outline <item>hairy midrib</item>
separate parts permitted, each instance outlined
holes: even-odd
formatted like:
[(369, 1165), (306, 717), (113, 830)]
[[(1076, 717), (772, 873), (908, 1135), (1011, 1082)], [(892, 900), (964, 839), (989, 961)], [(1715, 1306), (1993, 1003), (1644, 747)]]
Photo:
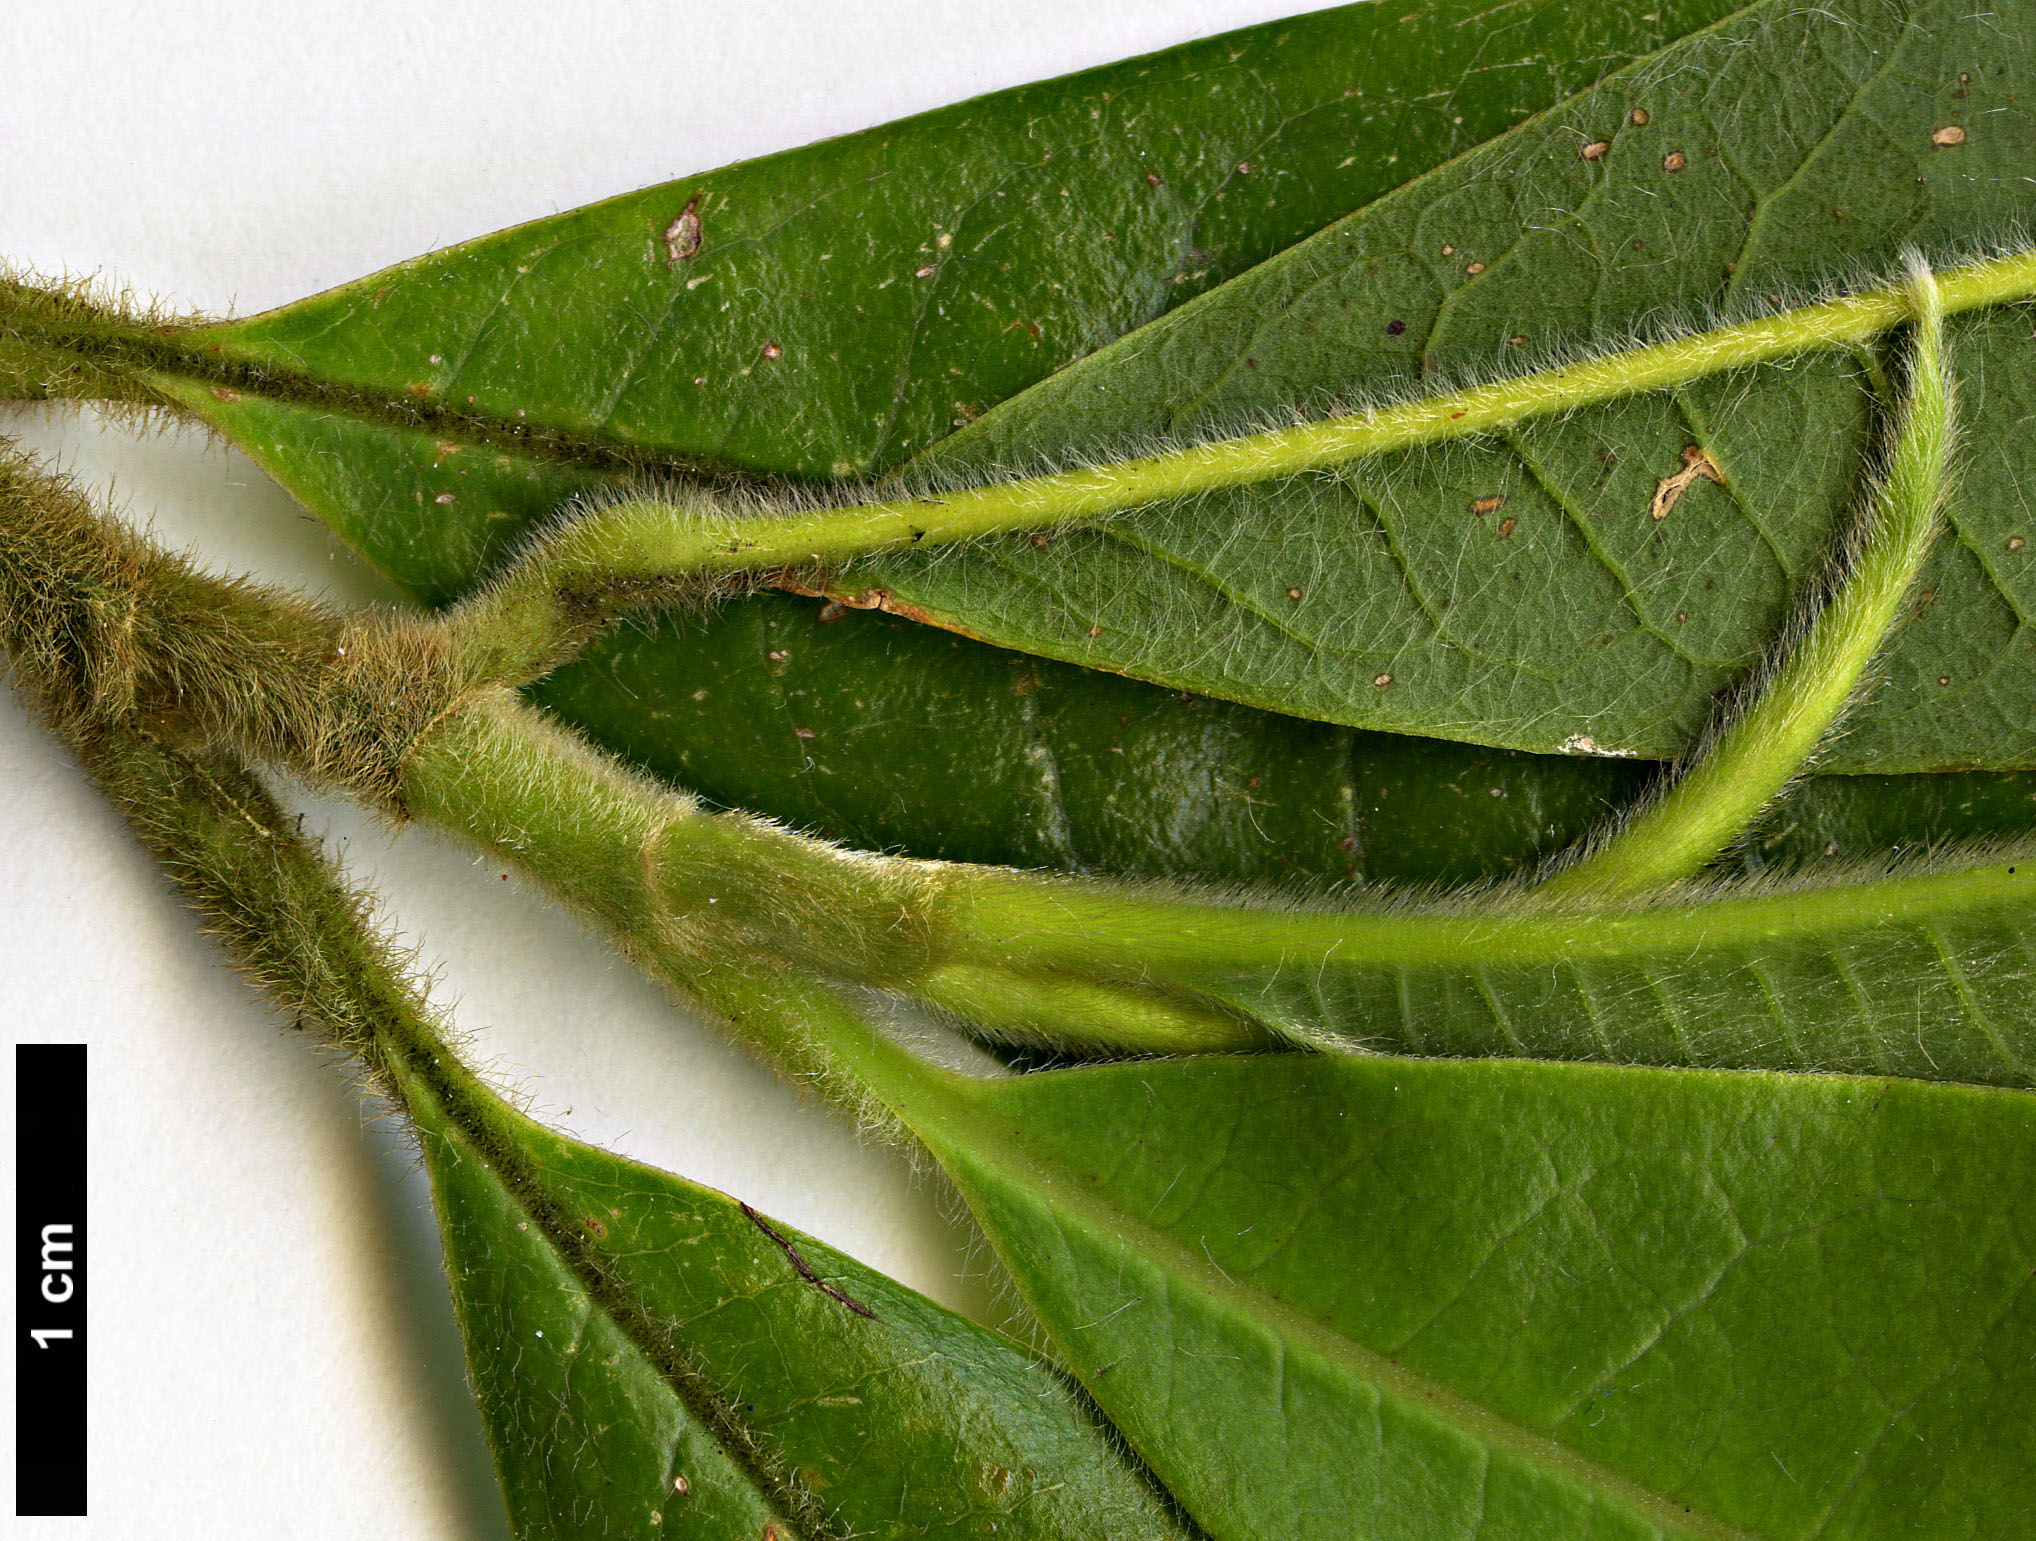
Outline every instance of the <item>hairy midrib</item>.
[[(1149, 503), (1281, 478), (1399, 449), (1500, 431), (1518, 424), (1808, 352), (1860, 343), (1893, 328), (1913, 314), (1908, 290), (1897, 283), (1643, 346), (1586, 356), (1504, 379), (1375, 409), (1046, 474), (960, 488), (878, 498), (739, 521), (726, 549), (710, 541), (683, 552), (690, 566), (731, 570), (845, 560), (880, 547), (956, 541), (1059, 524), (1090, 522)], [(30, 308), (0, 313), (0, 339), (63, 352), (147, 383), (165, 377), (307, 405), (408, 431), (465, 434), (474, 442), (590, 469), (703, 471), (673, 454), (464, 413), (428, 399), (400, 398), (228, 357), (218, 343), (202, 347), (203, 330), (146, 329), (111, 316), (89, 322), (36, 316)], [(2036, 249), (1948, 268), (1939, 279), (1944, 314), (1958, 314), (2036, 296)], [(725, 484), (741, 478), (724, 470), (711, 473)]]
[(1129, 955), (1157, 977), (1180, 983), (1240, 969), (1375, 967), (1394, 969), (1478, 965), (1546, 965), (1825, 941), (1874, 928), (1919, 924), (1944, 915), (2024, 914), (2036, 899), (2036, 851), (2005, 853), (1984, 865), (1745, 896), (1728, 889), (1685, 902), (1540, 908), (1524, 897), (1496, 902), (1477, 913), (1342, 913), (1236, 908), (1147, 897), (1135, 891), (1094, 892), (1063, 882), (989, 872), (967, 886), (953, 925), (974, 953), (1019, 966), (1111, 969)]
[(517, 1115), (490, 1105), (490, 1095), (465, 1084), (463, 1073), (449, 1072), (431, 1043), (385, 1041), (409, 1103), (423, 1094), (448, 1131), (476, 1156), (514, 1204), (527, 1215), (566, 1269), (587, 1293), (590, 1306), (608, 1318), (651, 1367), (693, 1419), (711, 1436), (733, 1466), (777, 1512), (790, 1541), (832, 1535), (811, 1496), (768, 1465), (752, 1433), (737, 1414), (737, 1405), (712, 1387), (612, 1270), (586, 1245), (535, 1167), (496, 1124)]
[(83, 395), (99, 397), (91, 387), (109, 377), (138, 388), (180, 411), (192, 411), (173, 394), (176, 385), (203, 387), (227, 403), (242, 395), (349, 417), (370, 425), (401, 432), (427, 434), (575, 468), (594, 471), (680, 473), (711, 483), (748, 481), (748, 476), (697, 456), (627, 444), (619, 440), (505, 419), (456, 407), (429, 396), (400, 395), (230, 354), (221, 344), (207, 341), (206, 326), (147, 326), (110, 312), (91, 320), (46, 318), (7, 303), (7, 286), (0, 286), (0, 341), (44, 358), (53, 354), (89, 367)]

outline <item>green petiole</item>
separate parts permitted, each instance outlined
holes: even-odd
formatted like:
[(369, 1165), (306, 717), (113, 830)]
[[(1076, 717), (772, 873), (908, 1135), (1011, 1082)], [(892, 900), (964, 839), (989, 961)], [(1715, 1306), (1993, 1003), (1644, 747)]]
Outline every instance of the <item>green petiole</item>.
[(1919, 263), (1913, 276), (1914, 338), (1907, 388), (1884, 479), (1871, 502), (1863, 535), (1836, 588), (1771, 679), (1665, 792), (1605, 841), (1537, 888), (1538, 898), (1565, 903), (1591, 893), (1638, 895), (1694, 874), (1729, 845), (1804, 766), (1852, 701), (1893, 627), (1935, 537), (1954, 433), (1953, 389), (1944, 350), (1942, 292), (1926, 267)]

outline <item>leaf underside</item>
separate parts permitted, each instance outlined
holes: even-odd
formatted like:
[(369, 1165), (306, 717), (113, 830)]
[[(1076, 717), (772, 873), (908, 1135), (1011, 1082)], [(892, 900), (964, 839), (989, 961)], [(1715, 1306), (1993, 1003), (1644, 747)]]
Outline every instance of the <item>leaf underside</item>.
[(2022, 863), (1995, 862), (1998, 886), (1985, 897), (1930, 898), (1931, 883), (1956, 881), (1958, 868), (1919, 878), (1858, 871), (1833, 875), (1832, 884), (1763, 891), (1758, 883), (1723, 889), (1703, 903), (1582, 916), (1566, 928), (1503, 912), (1438, 919), (1439, 944), (1396, 962), (1355, 964), (1336, 955), (1277, 968), (1227, 971), (1217, 961), (1154, 974), (1188, 983), (1295, 1041), (1341, 1051), (1605, 1061), (1610, 1063), (1885, 1075), (2028, 1088), (2036, 1085), (2036, 894), (2025, 885), (2036, 868), (2024, 846)]
[[(223, 363), (157, 361), (153, 385), (223, 431), (421, 598), (451, 598), (560, 501), (671, 464), (824, 478), (896, 465), (1009, 465), (1226, 428), (1350, 394), (1397, 395), (1886, 265), (1903, 242), (1966, 247), (2029, 215), (2031, 11), (1755, 6), (1510, 134), (1528, 113), (1727, 11), (1536, 5), (1488, 24), (1471, 4), (1324, 13), (675, 184), (486, 239), (201, 337)], [(1524, 1063), (1269, 1056), (1122, 1065), (957, 1084), (929, 1072), (918, 1123), (1087, 1391), (1210, 1534), (1283, 1537), (1330, 1525), (1391, 1537), (2012, 1536), (2036, 1518), (2036, 1336), (2026, 1183), (2036, 1132), (2026, 1095), (1967, 1086)], [(1146, 512), (1111, 529), (836, 574), (835, 589), (995, 639), (998, 649), (872, 614), (819, 624), (812, 601), (766, 596), (614, 639), (541, 693), (608, 743), (709, 793), (870, 845), (1077, 870), (1460, 881), (1525, 866), (1627, 802), (1645, 768), (1362, 734), (1296, 716), (1507, 746), (1675, 753), (1818, 578), (1877, 426), (1869, 360), (1832, 354), (1288, 485)], [(781, 1247), (733, 1202), (518, 1122), (515, 1182), (427, 1098), (420, 1116), (478, 1394), (521, 1533), (1029, 1535), (1182, 1533), (1077, 1399), (1027, 1356), (793, 1232)], [(2027, 906), (2005, 905), (1771, 938), (1585, 960), (1459, 958), (1389, 971), (1203, 972), (1187, 982), (1304, 1039), (1344, 1047), (1764, 1064), (2026, 1082)], [(1972, 476), (1881, 688), (1827, 763), (1839, 769), (2028, 765), (2036, 756), (2021, 559), (2036, 361), (2026, 306), (1957, 323)], [(1737, 860), (1796, 864), (2030, 824), (2030, 783), (2008, 774), (1822, 779), (1773, 816)], [(1647, 505), (1694, 444), (1715, 467), (1656, 522)], [(1070, 662), (1230, 698), (1192, 701)]]
[[(642, 1536), (832, 1536), (1181, 1538), (1185, 1533), (1093, 1415), (1053, 1371), (1012, 1344), (796, 1231), (754, 1217), (726, 1196), (576, 1142), (499, 1110), (493, 1135), (513, 1139), (514, 1172), (416, 1084), (410, 1087), (474, 1389), (518, 1536)], [(570, 1228), (570, 1246), (561, 1246), (546, 1223)]]
[[(1125, 211), (1128, 168), (1056, 157), (1047, 181), (1084, 190), (1047, 231), (1014, 214), (991, 242), (1051, 234), (1059, 295), (1033, 265), (976, 248), (952, 205), (912, 207), (910, 252), (874, 251), (831, 200), (763, 204), (756, 217), (787, 217), (754, 300), (703, 299), (764, 258), (705, 201), (700, 252), (667, 264), (647, 193), (509, 232), (202, 336), (225, 355), (480, 420), (402, 430), (331, 409), (158, 379), (423, 594), (451, 593), (539, 511), (625, 476), (624, 451), (807, 474), (874, 465), (894, 418), (842, 405), (893, 319), (877, 297), (915, 281), (936, 291), (906, 316), (954, 321), (975, 351), (940, 378), (946, 332), (903, 349), (914, 378), (975, 392), (946, 441), (933, 420), (906, 435), (926, 469), (1006, 467), (1220, 431), (1346, 398), (1391, 397), (1799, 292), (1888, 267), (1903, 244), (1966, 250), (2030, 217), (2029, 18), (2020, 7), (1991, 19), (1857, 2), (1851, 10), (1754, 6), (1480, 147), (1029, 389), (1010, 391), (1138, 319), (1066, 340), (1023, 381), (1000, 376), (979, 318), (1030, 323), (1044, 292), (1074, 317), (1110, 313), (1082, 258), (1103, 249), (1115, 280), (1140, 222)], [(1153, 510), (1097, 533), (861, 564), (833, 585), (1019, 648), (1313, 718), (1520, 747), (1673, 755), (1808, 593), (1856, 492), (1876, 406), (1858, 358), (1830, 353), (1527, 426), (1511, 434)], [(2036, 714), (2027, 703), (2022, 487), (2036, 472), (2020, 422), (2036, 376), (2021, 307), (1956, 324), (1977, 478), (1955, 500), (1920, 612), (1827, 768), (1897, 770), (2021, 766), (2036, 752)], [(1030, 130), (1092, 136), (1103, 82), (1078, 77)], [(1368, 37), (1364, 11), (1311, 19), (1322, 56), (1346, 60)], [(618, 369), (640, 414), (613, 446), (571, 457), (575, 439), (619, 409)], [(837, 178), (842, 157), (906, 153), (889, 138), (936, 119), (802, 153)], [(1310, 180), (1322, 170), (1298, 148), (1291, 167), (1272, 149), (1225, 184)], [(1661, 522), (1647, 510), (1695, 445), (1721, 477), (1695, 480)], [(979, 175), (974, 160), (939, 157), (950, 199)], [(1385, 143), (1358, 113), (1347, 144)], [(748, 195), (728, 194), (727, 220), (748, 220)], [(776, 159), (722, 175), (783, 173)], [(953, 112), (1017, 110), (1000, 97)]]
[(2036, 1512), (2036, 1326), (2028, 1185), (2000, 1180), (2036, 1158), (2036, 1107), (2021, 1093), (1840, 1078), (1310, 1056), (1095, 1067), (962, 1085), (928, 1134), (1047, 1329), (1105, 1410), (1212, 1534), (1285, 1538), (1326, 1522), (1378, 1537), (1991, 1536), (2018, 1533)]
[[(1876, 396), (1858, 357), (1831, 351), (1527, 424), (1504, 436), (1359, 461), (1337, 471), (1205, 496), (1052, 542), (1007, 541), (958, 561), (919, 551), (864, 561), (841, 576), (1005, 644), (1311, 717), (1551, 752), (1579, 744), (1661, 758), (1682, 750), (1815, 584), (1856, 500), (1873, 436)], [(1894, 266), (1904, 245), (1951, 253), (2031, 223), (2036, 18), (2025, 5), (1979, 15), (1956, 3), (1900, 9), (1861, 0), (1833, 7), (1757, 6), (1478, 148), (1011, 400), (921, 457), (922, 467), (987, 468), (1119, 453), (1127, 443), (1202, 438), (1341, 398), (1388, 399), (1521, 368), (1516, 359), (1602, 348), (1671, 320), (1744, 310)], [(1829, 768), (1896, 771), (2027, 764), (2036, 751), (2027, 615), (2036, 595), (2025, 547), (2036, 447), (2025, 427), (2036, 383), (2028, 306), (1971, 314), (1952, 323), (1970, 474), (1945, 508), (1950, 531), (1920, 583), (1929, 600), (1892, 646), (1885, 681), (1826, 756)], [(1712, 466), (1657, 520), (1649, 508), (1693, 445)]]

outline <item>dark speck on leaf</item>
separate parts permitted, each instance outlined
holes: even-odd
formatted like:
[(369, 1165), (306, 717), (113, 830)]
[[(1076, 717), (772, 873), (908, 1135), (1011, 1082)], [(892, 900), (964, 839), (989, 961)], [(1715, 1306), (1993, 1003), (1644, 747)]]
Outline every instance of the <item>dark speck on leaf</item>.
[(1400, 336), (1406, 331), (1406, 321), (1399, 319), (1395, 319), (1388, 322), (1385, 333), (1390, 336)]

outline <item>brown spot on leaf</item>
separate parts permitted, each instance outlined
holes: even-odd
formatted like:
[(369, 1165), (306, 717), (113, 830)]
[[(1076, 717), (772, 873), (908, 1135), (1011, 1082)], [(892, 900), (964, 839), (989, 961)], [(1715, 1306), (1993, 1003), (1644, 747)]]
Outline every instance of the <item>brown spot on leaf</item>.
[(703, 226), (697, 210), (703, 194), (697, 190), (684, 208), (672, 221), (663, 233), (667, 266), (690, 261), (697, 255), (703, 245)]
[(1940, 148), (1945, 148), (1963, 144), (1966, 140), (1966, 129), (1957, 125), (1948, 125), (1934, 130), (1931, 135), (1932, 144)]
[(1663, 160), (1663, 169), (1668, 172), (1679, 172), (1686, 168), (1688, 163), (1686, 155), (1680, 151), (1669, 153)]
[(775, 342), (768, 342), (761, 351), (761, 356), (767, 360), (775, 360), (781, 358), (783, 351), (781, 345)]
[(1085, 631), (1085, 637), (1090, 640), (1094, 640), (1100, 636), (1102, 632), (1102, 628), (1098, 625), (1092, 625)]
[(1486, 264), (1479, 262), (1471, 262), (1465, 269), (1466, 274), (1470, 276), (1476, 276), (1486, 271)]
[(449, 506), (457, 502), (457, 496), (450, 492), (443, 492), (436, 495), (433, 500), (434, 504), (441, 506)]
[(839, 600), (830, 598), (823, 603), (816, 616), (816, 624), (831, 624), (843, 618), (849, 611), (850, 607)]
[(2024, 538), (2018, 535), (2009, 537), (2005, 544), (2005, 549), (2011, 552), (2017, 552), (2023, 550), (2026, 543)]
[(1009, 1493), (1016, 1474), (1009, 1468), (997, 1463), (985, 1462), (980, 1467), (979, 1484), (985, 1494), (994, 1498)]
[(1248, 176), (1254, 171), (1253, 163), (1249, 161), (1241, 161), (1236, 164), (1235, 170), (1237, 175)]
[(1494, 512), (1503, 507), (1507, 501), (1507, 495), (1496, 494), (1477, 498), (1470, 503), (1470, 510), (1474, 515), (1481, 516)]
[(1500, 522), (1494, 533), (1494, 538), (1498, 540), (1508, 539), (1516, 527), (1517, 522), (1514, 518), (1508, 517)]
[(929, 264), (922, 266), (915, 270), (914, 274), (915, 278), (926, 278), (934, 275), (937, 270), (936, 265)]
[(789, 570), (767, 574), (763, 580), (768, 586), (790, 593), (839, 602), (853, 610), (876, 610), (918, 623), (932, 626), (979, 641), (986, 639), (950, 618), (896, 598), (887, 589), (871, 588), (854, 591), (840, 591), (828, 588), (808, 575)]
[(1629, 114), (1629, 122), (1635, 127), (1644, 127), (1648, 125), (1650, 117), (1647, 111), (1643, 108), (1635, 107)]
[(1939, 676), (1937, 682), (1941, 686), (1949, 686), (1951, 683), (1951, 676)]
[(1608, 153), (1611, 147), (1610, 140), (1598, 140), (1585, 145), (1581, 148), (1580, 153), (1581, 158), (1587, 161), (1595, 161), (1603, 159)]
[(1406, 331), (1406, 321), (1399, 319), (1394, 319), (1387, 323), (1385, 330), (1388, 336), (1400, 336)]
[(1389, 671), (1376, 674), (1372, 682), (1376, 688), (1386, 688), (1393, 682), (1393, 676)]
[(1657, 522), (1667, 518), (1686, 490), (1700, 477), (1722, 486), (1723, 478), (1702, 448), (1691, 443), (1682, 450), (1682, 468), (1671, 475), (1660, 479), (1649, 506), (1650, 519)]
[(229, 388), (222, 386), (213, 386), (209, 393), (216, 399), (222, 402), (231, 403), (239, 400), (239, 393)]
[(1147, 172), (1144, 179), (1151, 188), (1158, 189), (1164, 185), (1163, 179), (1154, 173)]
[(597, 1238), (605, 1238), (607, 1234), (607, 1227), (598, 1218), (589, 1216), (585, 1219), (584, 1224), (588, 1232)]

